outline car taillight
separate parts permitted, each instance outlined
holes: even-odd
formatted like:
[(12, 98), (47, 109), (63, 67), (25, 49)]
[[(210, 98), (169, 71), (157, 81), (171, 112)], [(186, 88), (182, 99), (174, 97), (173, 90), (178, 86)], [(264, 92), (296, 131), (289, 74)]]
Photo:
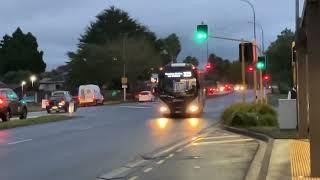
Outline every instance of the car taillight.
[(0, 101), (0, 105), (4, 104), (4, 102), (1, 98)]
[(65, 105), (65, 101), (63, 100), (59, 102), (60, 107), (61, 106)]

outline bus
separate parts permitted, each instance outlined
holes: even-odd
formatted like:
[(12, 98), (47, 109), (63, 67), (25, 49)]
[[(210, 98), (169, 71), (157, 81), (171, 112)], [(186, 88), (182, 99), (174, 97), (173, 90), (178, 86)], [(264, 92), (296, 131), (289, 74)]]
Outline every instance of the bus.
[(174, 63), (166, 66), (160, 69), (158, 86), (157, 91), (160, 101), (160, 105), (159, 112), (164, 116), (172, 116), (179, 115), (195, 117), (201, 116), (203, 112), (205, 104), (206, 91), (202, 84), (203, 79), (200, 72), (196, 67), (190, 64), (182, 63)]

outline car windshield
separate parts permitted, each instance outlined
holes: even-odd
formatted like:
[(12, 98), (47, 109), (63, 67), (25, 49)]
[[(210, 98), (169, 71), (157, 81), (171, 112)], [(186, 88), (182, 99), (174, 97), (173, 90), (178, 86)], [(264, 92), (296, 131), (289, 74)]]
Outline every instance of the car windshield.
[(64, 97), (65, 93), (63, 92), (54, 92), (53, 94), (52, 92), (52, 97)]

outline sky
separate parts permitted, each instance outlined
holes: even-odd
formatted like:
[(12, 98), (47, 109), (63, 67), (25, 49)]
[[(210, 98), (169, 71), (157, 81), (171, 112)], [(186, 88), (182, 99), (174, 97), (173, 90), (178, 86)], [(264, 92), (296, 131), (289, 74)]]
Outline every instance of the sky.
[[(44, 51), (44, 59), (47, 64), (47, 70), (50, 70), (69, 61), (66, 53), (69, 51), (75, 51), (77, 47), (78, 39), (90, 23), (95, 20), (95, 16), (108, 7), (113, 6), (127, 11), (131, 17), (138, 20), (142, 24), (146, 26), (160, 38), (162, 38), (172, 33), (176, 33), (179, 37), (182, 45), (182, 50), (178, 58), (180, 61), (185, 57), (189, 55), (197, 57), (200, 61), (202, 66), (206, 61), (206, 43), (199, 44), (194, 41), (194, 36), (196, 25), (203, 22), (209, 25), (210, 35), (228, 37), (240, 39), (253, 40), (253, 25), (249, 23), (253, 18), (253, 13), (251, 7), (246, 3), (240, 0), (131, 0), (26, 0), (1, 0), (0, 11), (0, 36), (7, 34), (11, 34), (18, 26), (25, 32), (30, 32), (36, 36), (39, 45), (39, 49)], [(254, 5), (256, 13), (256, 22), (260, 24), (264, 30), (265, 42), (266, 47), (272, 42), (283, 29), (288, 28), (293, 30), (295, 27), (295, 0), (249, 0)], [(214, 39), (209, 39), (209, 53), (213, 53), (226, 59), (234, 60), (238, 58), (238, 43), (229, 41)], [(257, 26), (257, 43), (261, 45), (261, 30)], [(303, 0), (300, 0), (301, 10), (303, 6)]]

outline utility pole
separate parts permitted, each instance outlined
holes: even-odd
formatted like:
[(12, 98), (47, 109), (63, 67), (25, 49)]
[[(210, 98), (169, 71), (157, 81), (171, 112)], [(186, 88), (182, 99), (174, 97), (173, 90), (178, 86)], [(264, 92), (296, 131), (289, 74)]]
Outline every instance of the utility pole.
[(123, 67), (123, 76), (121, 80), (122, 81), (123, 95), (123, 101), (126, 101), (126, 94), (127, 84), (126, 69), (126, 63), (125, 65), (126, 56), (125, 52), (126, 48), (126, 40), (127, 34), (123, 34), (123, 41), (122, 54), (123, 64), (124, 62)]

